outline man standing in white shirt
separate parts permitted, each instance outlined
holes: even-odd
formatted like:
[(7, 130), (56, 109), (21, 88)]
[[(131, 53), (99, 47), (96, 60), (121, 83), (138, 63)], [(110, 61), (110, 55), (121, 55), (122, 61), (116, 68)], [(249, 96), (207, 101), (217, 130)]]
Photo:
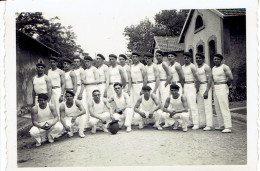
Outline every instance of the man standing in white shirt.
[(131, 83), (129, 81), (131, 76), (130, 75), (130, 66), (126, 64), (127, 57), (123, 54), (120, 54), (119, 57), (119, 62), (121, 67), (123, 68), (125, 76), (126, 81), (126, 85), (124, 89), (125, 92), (129, 94), (127, 95), (130, 95)]
[(109, 86), (109, 72), (108, 67), (105, 63), (104, 65), (105, 57), (101, 54), (97, 54), (97, 57), (96, 58), (98, 63), (98, 67), (97, 67), (99, 74), (99, 81), (100, 81), (98, 85), (98, 87), (101, 93), (101, 96), (106, 98), (107, 97), (107, 93)]
[(229, 86), (231, 86), (233, 81), (233, 77), (232, 73), (230, 69), (227, 65), (223, 64), (222, 65), (223, 56), (220, 54), (215, 54), (214, 57), (214, 62), (215, 66), (212, 68), (212, 72), (214, 84), (214, 100), (216, 112), (217, 113), (218, 123), (219, 127), (214, 128), (217, 130), (223, 130), (222, 133), (231, 133), (232, 124), (231, 120), (231, 116), (229, 106), (228, 96), (229, 92)]
[(67, 58), (63, 59), (63, 64), (65, 75), (65, 90), (69, 90), (74, 92), (75, 94), (77, 91), (77, 79), (76, 75), (74, 71), (72, 71), (72, 66), (70, 65), (74, 62), (73, 61)]

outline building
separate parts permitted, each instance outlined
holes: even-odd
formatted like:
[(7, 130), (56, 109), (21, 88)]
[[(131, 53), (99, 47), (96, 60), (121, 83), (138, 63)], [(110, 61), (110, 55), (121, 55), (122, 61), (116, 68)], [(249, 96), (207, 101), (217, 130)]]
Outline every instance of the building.
[(199, 52), (203, 53), (205, 56), (205, 62), (213, 68), (213, 55), (218, 52), (224, 56), (224, 63), (228, 65), (231, 69), (234, 76), (234, 85), (246, 85), (246, 9), (193, 9), (189, 11), (189, 12), (179, 38), (178, 43), (184, 43), (184, 51), (188, 51), (192, 53), (194, 59), (196, 53)]
[(33, 104), (32, 94), (32, 90), (33, 86), (32, 83), (32, 79), (36, 74), (36, 64), (40, 58), (45, 63), (46, 67), (46, 74), (47, 72), (47, 68), (50, 68), (49, 61), (48, 62), (50, 55), (59, 56), (59, 53), (47, 46), (33, 38), (24, 33), (19, 31), (16, 36), (16, 77), (17, 83), (16, 81), (17, 87), (17, 111), (20, 111), (22, 107)]
[[(183, 64), (183, 58), (184, 47), (184, 43), (178, 43), (178, 37), (170, 37), (158, 36), (154, 36), (154, 40), (153, 45), (152, 52), (154, 55), (155, 56), (156, 51), (159, 50), (163, 51), (164, 52), (174, 51), (177, 55), (178, 56), (176, 61), (182, 64)], [(166, 60), (165, 58), (164, 60)]]

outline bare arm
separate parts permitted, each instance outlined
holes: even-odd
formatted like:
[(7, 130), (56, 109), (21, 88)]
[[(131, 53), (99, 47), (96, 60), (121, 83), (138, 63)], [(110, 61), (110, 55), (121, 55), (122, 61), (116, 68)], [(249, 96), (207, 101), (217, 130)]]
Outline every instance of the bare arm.
[(73, 92), (76, 93), (77, 91), (77, 79), (76, 75), (74, 71), (71, 71), (70, 74), (70, 76), (72, 80), (73, 88)]
[(102, 118), (98, 115), (97, 116), (94, 112), (93, 105), (93, 101), (92, 100), (88, 103), (88, 107), (90, 115), (91, 116), (97, 119), (100, 119), (102, 122)]
[(146, 69), (145, 68), (142, 64), (140, 67), (140, 69), (142, 74), (143, 80), (143, 86), (147, 85), (148, 78)]
[(163, 109), (163, 111), (167, 113), (171, 113), (173, 111), (168, 110), (168, 109), (170, 102), (170, 97), (168, 97), (165, 102)]
[(212, 75), (211, 68), (210, 67), (206, 65), (205, 67), (204, 67), (208, 83), (207, 82), (207, 87), (204, 93), (204, 99), (207, 99), (208, 97), (208, 93), (211, 87), (212, 83)]
[(150, 113), (153, 113), (160, 109), (161, 107), (161, 106), (155, 94), (151, 94), (151, 97), (156, 105), (155, 109)]
[(95, 79), (95, 83), (92, 84), (98, 84), (100, 81), (99, 74), (97, 68), (94, 67), (93, 72)]
[(200, 85), (200, 80), (198, 75), (197, 70), (194, 65), (191, 65), (191, 70), (195, 79), (194, 81), (195, 81), (196, 90), (198, 93)]
[(108, 67), (104, 64), (103, 63), (104, 67), (104, 72), (106, 84), (105, 82), (106, 86), (105, 87), (104, 95), (107, 96), (107, 91), (109, 87), (109, 82), (110, 82), (109, 78), (109, 74)]
[(142, 114), (142, 113), (139, 109), (140, 105), (142, 101), (142, 97), (139, 97), (135, 105), (134, 110), (136, 113)]
[(38, 111), (37, 105), (36, 107), (35, 105), (32, 109), (31, 116), (32, 120), (32, 124), (37, 127), (42, 129), (42, 127), (39, 123), (39, 122), (36, 121), (38, 116), (37, 117)]
[(227, 78), (228, 78), (227, 82), (228, 86), (231, 86), (233, 82), (233, 77), (232, 73), (230, 69), (227, 65), (223, 65), (225, 66), (223, 68)]
[(82, 84), (82, 81), (86, 79), (85, 73), (83, 69), (81, 67), (80, 71), (81, 85), (81, 89), (79, 95), (82, 96), (84, 89), (84, 84)]
[(34, 85), (33, 82), (34, 78), (33, 77), (32, 84), (32, 93), (33, 105), (35, 105), (36, 104), (35, 99), (36, 94), (34, 89)]
[(67, 132), (69, 129), (70, 128), (66, 125), (65, 116), (66, 118), (65, 109), (65, 105), (63, 102), (60, 106), (59, 111), (60, 109), (60, 120), (62, 124), (66, 130)]
[(175, 67), (176, 71), (178, 74), (182, 87), (184, 87), (184, 83), (185, 79), (183, 70), (182, 69), (181, 65), (176, 65)]
[(172, 81), (173, 76), (171, 72), (167, 63), (165, 61), (164, 63), (163, 61), (162, 66), (165, 71), (167, 76), (167, 80), (165, 84), (165, 88), (169, 83), (170, 85), (171, 79)]
[(130, 96), (130, 92), (132, 84), (131, 79), (130, 67), (126, 67), (127, 76), (128, 80), (128, 90), (127, 91)]
[(123, 88), (126, 86), (126, 80), (123, 69), (121, 68), (123, 67), (117, 67), (119, 68), (119, 72), (121, 77), (121, 80)]
[(110, 113), (110, 117), (112, 118), (112, 114), (115, 112), (111, 110), (113, 109), (110, 107), (110, 105), (106, 99), (103, 99), (104, 104), (105, 104), (108, 109)]
[(184, 109), (182, 110), (176, 110), (175, 112), (177, 113), (188, 112), (188, 107), (187, 98), (183, 95), (181, 95), (181, 99)]
[(79, 110), (78, 114), (75, 115), (75, 119), (76, 118), (86, 113), (86, 111), (81, 102), (77, 100), (75, 100), (75, 102), (76, 106), (80, 109)]
[(58, 114), (56, 108), (53, 104), (49, 104), (50, 109), (52, 114), (54, 117), (53, 121), (51, 122), (53, 123), (50, 123), (49, 127), (51, 127), (55, 125), (59, 120)]
[(61, 94), (64, 95), (65, 91), (65, 75), (63, 71), (61, 70), (59, 70), (61, 82)]
[(153, 68), (155, 76), (155, 82), (156, 80), (155, 85), (153, 92), (155, 95), (156, 93), (156, 92), (159, 86), (160, 80), (159, 70), (157, 66), (155, 64)]
[(52, 86), (50, 78), (47, 76), (45, 76), (45, 80), (47, 85), (48, 97), (48, 103), (51, 99), (52, 93)]

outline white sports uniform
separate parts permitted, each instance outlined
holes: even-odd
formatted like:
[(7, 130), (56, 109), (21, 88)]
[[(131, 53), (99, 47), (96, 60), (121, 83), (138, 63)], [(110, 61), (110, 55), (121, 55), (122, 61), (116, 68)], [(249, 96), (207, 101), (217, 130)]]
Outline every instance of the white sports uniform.
[(74, 124), (71, 123), (72, 117), (79, 112), (79, 108), (76, 105), (76, 103), (74, 99), (73, 104), (70, 108), (67, 107), (66, 102), (64, 102), (65, 110), (65, 116), (64, 118), (67, 126), (69, 126), (72, 131), (75, 130), (79, 129), (79, 133), (83, 133), (84, 131), (85, 125), (87, 120), (85, 119), (87, 119), (86, 114), (80, 115), (82, 116), (77, 117)]
[[(74, 72), (77, 78), (77, 91), (75, 95), (75, 98), (78, 98), (79, 92), (80, 94), (82, 82), (81, 73), (84, 73), (84, 69), (80, 67), (80, 68), (74, 70)], [(87, 108), (86, 95), (86, 91), (83, 90), (82, 95), (82, 100), (80, 100), (85, 109)]]
[(134, 65), (131, 65), (130, 71), (132, 83), (132, 90), (130, 94), (131, 94), (132, 100), (131, 98), (132, 102), (130, 103), (132, 103), (132, 107), (134, 107), (136, 103), (139, 96), (143, 86), (143, 78), (142, 73), (140, 68), (144, 65), (141, 63), (136, 64), (138, 65), (132, 64)]
[(197, 100), (199, 115), (199, 119), (200, 125), (205, 125), (209, 127), (211, 127), (213, 126), (213, 122), (212, 103), (212, 91), (211, 87), (208, 93), (208, 98), (206, 99), (204, 99), (204, 92), (206, 91), (208, 82), (205, 70), (205, 66), (209, 66), (208, 65), (204, 63), (202, 66), (197, 68), (199, 78), (201, 83), (200, 84), (199, 92), (198, 92), (197, 96)]
[(106, 87), (106, 81), (105, 72), (108, 72), (108, 66), (104, 64), (101, 64), (103, 65), (97, 68), (98, 70), (99, 75), (99, 79), (100, 83), (99, 82), (98, 87), (101, 93), (101, 96), (102, 98)]
[(160, 79), (160, 83), (158, 88), (159, 92), (158, 90), (159, 95), (158, 97), (160, 101), (162, 106), (163, 106), (166, 100), (169, 95), (169, 86), (171, 85), (167, 85), (165, 88), (165, 84), (167, 80), (167, 74), (162, 65), (162, 62), (161, 64), (157, 64), (159, 71)]
[(145, 100), (144, 95), (141, 96), (142, 100), (142, 101), (139, 108), (140, 108), (140, 111), (144, 112), (146, 116), (146, 118), (142, 118), (140, 114), (135, 112), (134, 114), (134, 118), (138, 123), (140, 128), (142, 128), (144, 124), (154, 123), (155, 121), (155, 126), (157, 126), (158, 127), (159, 125), (162, 113), (162, 110), (158, 110), (153, 113), (153, 117), (151, 118), (148, 117), (150, 112), (156, 107), (156, 105), (154, 101), (151, 96), (151, 94), (148, 100)]
[[(59, 122), (58, 122), (48, 130), (46, 130), (39, 128), (35, 126), (32, 127), (29, 132), (30, 132), (30, 135), (39, 143), (41, 143), (45, 138), (47, 134), (48, 139), (51, 139), (58, 138), (61, 134), (63, 130), (63, 125)], [(47, 105), (45, 109), (42, 109), (38, 106), (40, 105), (36, 105), (38, 109), (37, 120), (42, 127), (46, 122), (51, 123), (52, 123), (54, 118), (52, 114), (48, 102)]]
[(127, 71), (131, 70), (129, 69), (131, 68), (127, 65), (123, 66), (120, 67), (122, 67), (126, 82), (125, 88), (122, 90), (125, 92), (127, 92), (128, 89), (128, 85), (129, 83)]
[[(153, 92), (153, 90), (154, 90), (156, 82), (154, 70), (154, 67), (157, 67), (153, 62), (152, 65), (148, 66), (147, 64), (146, 66), (147, 74), (148, 82), (147, 80), (147, 85), (151, 87)], [(156, 96), (158, 97), (158, 89), (156, 92)]]
[(217, 115), (218, 121), (219, 126), (225, 126), (225, 128), (230, 128), (232, 127), (230, 110), (229, 109), (229, 103), (228, 99), (229, 89), (227, 83), (226, 85), (227, 79), (227, 78), (223, 68), (225, 64), (222, 64), (218, 67), (214, 66), (212, 69), (212, 72), (214, 84), (214, 99), (215, 107)]
[(59, 116), (60, 116), (59, 105), (60, 107), (59, 99), (61, 95), (61, 83), (60, 72), (64, 72), (58, 68), (54, 69), (56, 70), (49, 69), (48, 71), (48, 75), (51, 81), (52, 85), (52, 92), (51, 103), (54, 104), (57, 110)]
[(68, 90), (73, 91), (73, 86), (72, 79), (70, 75), (71, 71), (67, 71), (69, 72), (65, 72), (65, 90)]
[[(180, 87), (179, 89), (179, 93), (182, 94), (182, 90), (183, 88), (180, 82), (180, 80), (178, 72), (176, 70), (176, 66), (180, 66), (181, 68), (181, 66), (178, 62), (174, 62), (174, 64), (172, 65), (170, 64), (169, 66), (171, 73), (173, 76), (171, 83), (171, 84), (174, 83)], [(170, 95), (170, 90), (169, 90), (168, 94), (169, 93), (168, 95)]]
[(111, 96), (115, 93), (113, 85), (117, 82), (122, 83), (121, 76), (119, 71), (119, 67), (122, 67), (118, 65), (117, 65), (114, 67), (110, 66), (109, 69), (109, 74), (110, 80), (108, 92), (107, 91), (108, 98), (113, 97)]
[[(126, 127), (131, 126), (132, 119), (133, 115), (133, 108), (126, 108), (123, 112), (123, 114), (114, 113), (113, 115), (115, 119), (115, 120), (119, 120), (119, 122), (118, 122), (120, 127), (124, 124)], [(116, 105), (117, 108), (121, 109), (123, 108), (130, 103), (130, 99), (128, 94), (124, 92), (123, 91), (121, 97), (118, 97), (116, 93), (112, 96)]]
[(35, 99), (35, 105), (38, 104), (38, 94), (45, 93), (43, 94), (48, 94), (47, 84), (45, 78), (46, 77), (48, 76), (44, 74), (44, 75), (40, 77), (36, 76), (38, 75), (34, 76), (33, 81), (33, 87), (36, 94)]
[(184, 90), (184, 94), (187, 98), (188, 103), (189, 107), (190, 117), (191, 115), (192, 121), (194, 126), (199, 126), (199, 119), (198, 110), (196, 102), (196, 96), (195, 80), (193, 74), (191, 70), (191, 65), (195, 66), (193, 65), (195, 64), (191, 63), (187, 66), (183, 65), (182, 68), (184, 73), (185, 79)]
[[(176, 121), (180, 119), (182, 123), (182, 128), (187, 128), (187, 127), (189, 120), (189, 114), (186, 112), (179, 113), (175, 114), (172, 118), (168, 117), (171, 115), (169, 113), (163, 112), (162, 117), (163, 118), (165, 119), (165, 123), (168, 125), (173, 125)], [(182, 97), (181, 93), (177, 99), (174, 99), (171, 94), (170, 98), (169, 109), (172, 110), (172, 109), (177, 110), (183, 110), (184, 108), (181, 98)]]

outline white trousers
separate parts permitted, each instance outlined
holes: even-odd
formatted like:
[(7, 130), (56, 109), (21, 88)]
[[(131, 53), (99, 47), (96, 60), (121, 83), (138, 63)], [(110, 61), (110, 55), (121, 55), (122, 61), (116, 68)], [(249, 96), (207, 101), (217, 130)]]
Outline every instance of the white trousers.
[[(86, 95), (87, 97), (86, 93), (85, 88), (82, 93), (82, 100), (80, 100), (80, 101), (85, 109), (86, 111), (86, 113), (88, 113), (87, 108), (87, 99)], [(73, 98), (76, 100), (78, 100), (78, 96), (81, 90), (81, 86), (78, 86), (77, 89), (76, 96)]]
[(76, 118), (75, 123), (73, 124), (71, 123), (72, 117), (66, 117), (64, 118), (67, 126), (69, 126), (71, 130), (77, 130), (78, 128), (79, 132), (79, 133), (83, 133), (84, 131), (85, 126), (87, 119), (86, 114), (84, 114)]
[(232, 126), (231, 120), (231, 116), (229, 108), (229, 103), (228, 99), (229, 89), (227, 85), (225, 84), (221, 84), (219, 85), (214, 85), (214, 101), (216, 113), (217, 113), (218, 123), (219, 126), (225, 126), (225, 128), (231, 128)]
[[(148, 86), (150, 86), (152, 90), (150, 91), (153, 92), (155, 87), (156, 82), (151, 82), (153, 83), (147, 83)], [(159, 97), (159, 90), (158, 92), (159, 87), (158, 85), (158, 87), (155, 94), (156, 94), (157, 97)]]
[(191, 116), (192, 120), (193, 125), (199, 126), (199, 119), (198, 110), (196, 102), (196, 91), (195, 84), (193, 83), (189, 84), (184, 84), (184, 94), (186, 97), (188, 102), (189, 108), (190, 118)]
[(169, 113), (163, 112), (162, 114), (162, 118), (164, 119), (166, 124), (171, 125), (173, 125), (176, 121), (181, 120), (182, 124), (182, 128), (187, 128), (189, 121), (189, 113), (186, 112), (180, 113), (175, 114), (172, 118), (168, 117), (171, 115)]
[(101, 83), (103, 84), (98, 84), (98, 89), (99, 89), (101, 93), (101, 97), (103, 97), (106, 85), (105, 83)]
[(122, 114), (123, 115), (117, 114), (119, 113), (114, 113), (113, 116), (115, 119), (115, 120), (119, 120), (119, 122), (118, 122), (120, 127), (122, 127), (124, 124), (126, 127), (131, 126), (131, 124), (133, 116), (133, 109), (131, 108), (126, 108)]
[(212, 127), (213, 125), (213, 121), (212, 104), (212, 89), (209, 90), (208, 94), (208, 98), (206, 99), (204, 99), (204, 93), (207, 87), (207, 84), (201, 84), (200, 87), (199, 91), (197, 95), (197, 101), (199, 116), (199, 121), (200, 125), (205, 125), (209, 127)]
[[(48, 130), (46, 130), (39, 128), (35, 126), (32, 127), (29, 132), (30, 132), (30, 135), (39, 143), (43, 142), (42, 141), (42, 137), (44, 140), (47, 134), (47, 137), (51, 136), (53, 138), (57, 138), (62, 134), (63, 130), (63, 125), (59, 122), (58, 122)], [(41, 122), (40, 124), (43, 126), (46, 122)]]
[[(106, 122), (105, 126), (107, 129), (107, 127), (109, 123), (110, 122), (111, 122), (110, 114), (109, 112), (105, 112), (97, 115), (99, 116), (103, 119), (102, 120), (105, 120)], [(89, 121), (89, 123), (91, 127), (96, 126), (102, 125), (102, 124), (101, 120), (100, 120), (96, 118), (90, 116)]]
[(163, 113), (161, 109), (160, 111), (160, 109), (155, 112), (154, 113), (152, 118), (149, 118), (149, 115), (150, 111), (147, 111), (140, 109), (140, 111), (144, 112), (146, 116), (146, 118), (142, 118), (140, 114), (135, 112), (134, 115), (134, 121), (135, 119), (138, 123), (140, 127), (141, 124), (143, 126), (144, 124), (155, 123), (156, 126), (159, 126), (161, 119), (162, 113)]
[(169, 98), (170, 92), (170, 87), (169, 83), (165, 88), (165, 85), (166, 81), (160, 81), (160, 83), (158, 88), (159, 92), (158, 90), (159, 97), (158, 97), (160, 101), (162, 107), (163, 107), (167, 98), (168, 96)]
[(136, 84), (132, 84), (132, 89), (131, 93), (130, 93), (132, 98), (131, 99), (132, 103), (131, 101), (132, 105), (133, 109), (135, 105), (139, 97), (140, 97), (140, 93), (142, 89), (143, 85), (143, 83), (138, 83)]
[(60, 116), (60, 109), (59, 111), (60, 104), (59, 99), (61, 95), (61, 88), (54, 88), (56, 89), (52, 89), (52, 92), (51, 103), (55, 105), (59, 118)]

